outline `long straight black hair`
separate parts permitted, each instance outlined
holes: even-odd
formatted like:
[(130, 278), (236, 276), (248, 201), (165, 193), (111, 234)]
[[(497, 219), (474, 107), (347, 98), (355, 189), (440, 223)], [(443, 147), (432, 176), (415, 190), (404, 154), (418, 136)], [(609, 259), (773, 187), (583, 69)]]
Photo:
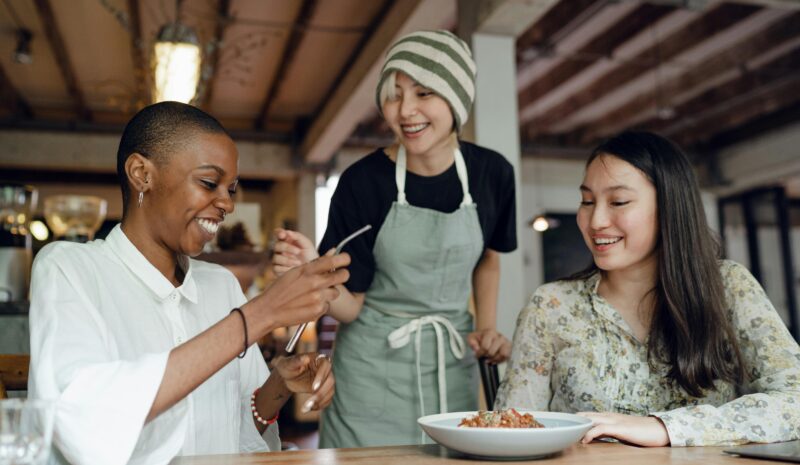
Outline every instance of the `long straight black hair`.
[[(666, 138), (647, 132), (625, 132), (604, 142), (593, 151), (587, 162), (586, 167), (600, 156), (613, 156), (630, 164), (642, 172), (655, 186), (657, 196), (658, 238), (656, 248), (657, 264), (657, 279), (652, 291), (655, 303), (649, 335), (648, 358), (657, 357), (671, 367), (667, 375), (692, 396), (700, 397), (705, 389), (714, 389), (715, 379), (740, 384), (745, 376), (741, 354), (733, 328), (728, 316), (724, 289), (719, 268), (720, 247), (707, 223), (695, 174), (687, 157), (678, 146)], [(599, 271), (594, 262), (589, 268), (567, 279), (583, 279)]]

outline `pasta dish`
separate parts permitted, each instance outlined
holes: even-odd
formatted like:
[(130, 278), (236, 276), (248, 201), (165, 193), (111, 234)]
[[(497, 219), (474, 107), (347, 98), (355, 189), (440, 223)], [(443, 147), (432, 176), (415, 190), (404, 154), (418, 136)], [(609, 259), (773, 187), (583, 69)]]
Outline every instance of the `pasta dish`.
[(510, 408), (502, 411), (479, 411), (476, 415), (466, 417), (460, 422), (459, 427), (498, 428), (544, 428), (544, 425), (534, 419), (532, 415), (528, 413), (521, 414), (514, 409)]

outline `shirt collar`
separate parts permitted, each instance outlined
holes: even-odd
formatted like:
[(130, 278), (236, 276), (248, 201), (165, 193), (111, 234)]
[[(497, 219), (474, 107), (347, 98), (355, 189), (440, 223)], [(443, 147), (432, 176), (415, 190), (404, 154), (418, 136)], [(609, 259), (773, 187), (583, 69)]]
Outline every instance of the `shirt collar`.
[(168, 298), (170, 294), (176, 290), (184, 297), (193, 303), (197, 303), (197, 287), (193, 275), (193, 269), (190, 258), (183, 256), (179, 256), (178, 265), (186, 272), (182, 285), (177, 288), (141, 253), (125, 234), (121, 228), (121, 224), (117, 224), (106, 238), (106, 244), (121, 260), (124, 265), (129, 268), (134, 275), (161, 300)]
[(585, 280), (585, 288), (589, 294), (592, 306), (595, 312), (605, 319), (611, 322), (632, 338), (634, 341), (638, 342), (629, 326), (622, 317), (617, 310), (612, 307), (598, 292), (599, 287), (602, 277), (602, 273), (598, 270)]

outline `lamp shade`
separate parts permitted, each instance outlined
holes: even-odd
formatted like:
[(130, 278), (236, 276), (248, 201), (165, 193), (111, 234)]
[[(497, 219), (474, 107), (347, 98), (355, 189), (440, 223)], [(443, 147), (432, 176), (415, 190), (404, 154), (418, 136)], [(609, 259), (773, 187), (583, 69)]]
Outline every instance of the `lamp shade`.
[(153, 93), (155, 102), (166, 101), (177, 101), (189, 104), (196, 95), (200, 73), (202, 56), (197, 36), (191, 28), (179, 23), (171, 23), (162, 27), (156, 40), (153, 53), (154, 81)]

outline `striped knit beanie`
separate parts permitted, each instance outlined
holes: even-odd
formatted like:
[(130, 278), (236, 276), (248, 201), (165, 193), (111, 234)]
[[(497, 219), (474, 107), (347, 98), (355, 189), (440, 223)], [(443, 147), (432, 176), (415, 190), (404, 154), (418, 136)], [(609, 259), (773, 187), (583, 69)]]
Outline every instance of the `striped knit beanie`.
[(399, 39), (388, 51), (380, 76), (376, 93), (376, 98), (379, 111), (382, 111), (381, 90), (387, 78), (395, 71), (401, 71), (418, 83), (434, 92), (448, 103), (455, 119), (456, 127), (459, 131), (462, 126), (467, 120), (475, 95), (476, 66), (469, 48), (465, 42), (447, 30), (413, 32)]

